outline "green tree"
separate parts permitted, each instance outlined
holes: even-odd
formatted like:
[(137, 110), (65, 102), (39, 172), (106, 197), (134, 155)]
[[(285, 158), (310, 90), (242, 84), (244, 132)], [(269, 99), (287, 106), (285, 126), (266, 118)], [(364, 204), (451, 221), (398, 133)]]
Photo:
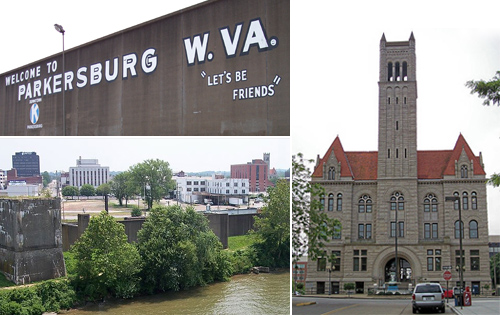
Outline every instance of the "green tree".
[(497, 286), (500, 282), (500, 253), (497, 253), (497, 254), (491, 257), (490, 260), (490, 275), (494, 285), (493, 288), (496, 288)]
[(109, 195), (111, 192), (111, 185), (108, 183), (104, 183), (100, 185), (99, 185), (95, 191), (96, 195), (101, 196)]
[[(305, 163), (313, 163), (312, 159), (304, 161), (302, 153), (300, 153), (292, 157), (292, 239), (293, 253), (292, 253), (294, 264), (302, 256), (307, 247), (309, 259), (316, 260), (320, 257), (325, 257), (325, 243), (329, 241), (333, 236), (341, 233), (341, 224), (339, 220), (328, 217), (327, 213), (321, 211), (322, 207), (319, 197), (325, 194), (322, 186), (316, 183), (311, 182), (311, 173)], [(332, 254), (329, 258), (330, 262), (336, 258)]]
[(226, 253), (222, 251), (222, 244), (208, 226), (208, 221), (203, 215), (196, 213), (192, 207), (188, 207), (184, 210), (179, 205), (164, 207), (155, 207), (151, 211), (138, 234), (137, 248), (143, 260), (144, 266), (142, 273), (144, 288), (151, 293), (158, 291), (178, 290), (209, 283), (219, 280), (227, 280), (232, 272), (229, 259)]
[(158, 159), (154, 160), (150, 159), (138, 164), (134, 165), (130, 168), (131, 178), (137, 191), (140, 191), (143, 195), (148, 205), (148, 209), (151, 209), (153, 201), (159, 201), (164, 196), (168, 194), (169, 190), (174, 188), (174, 183), (172, 180), (172, 171), (169, 166), (169, 163)]
[(47, 187), (50, 182), (51, 182), (51, 178), (50, 174), (46, 171), (45, 171), (42, 173), (43, 187)]
[(269, 189), (269, 196), (265, 198), (266, 205), (262, 209), (261, 216), (255, 218), (255, 230), (253, 233), (258, 238), (253, 245), (256, 251), (258, 264), (273, 267), (282, 267), (289, 266), (290, 262), (290, 184), (285, 180), (279, 180), (274, 187)]
[(65, 196), (78, 196), (79, 194), (79, 189), (77, 187), (73, 186), (65, 186), (62, 190), (62, 195)]
[(95, 189), (92, 185), (88, 184), (84, 184), (80, 189), (80, 194), (83, 196), (94, 196), (95, 194)]
[(76, 262), (75, 269), (76, 276), (73, 280), (78, 293), (85, 299), (98, 300), (103, 298), (110, 294), (122, 298), (129, 298), (134, 296), (140, 289), (140, 282), (139, 273), (141, 269), (141, 259), (137, 250), (134, 245), (127, 243), (127, 236), (123, 225), (117, 222), (109, 215), (105, 212), (101, 212), (99, 216), (91, 217), (88, 227), (71, 249)]
[(135, 185), (133, 183), (131, 179), (131, 172), (127, 171), (116, 175), (110, 183), (111, 187), (111, 191), (119, 201), (119, 205), (122, 206), (124, 198), (126, 202), (126, 206), (128, 206), (128, 200), (133, 197), (136, 193)]
[(471, 94), (477, 93), (479, 97), (485, 99), (483, 105), (489, 106), (491, 101), (495, 105), (500, 106), (500, 71), (497, 71), (495, 76), (489, 81), (480, 80), (478, 81), (471, 80), (466, 82), (466, 86), (471, 89)]
[(494, 173), (488, 181), (488, 183), (495, 187), (499, 187), (500, 185), (500, 174)]

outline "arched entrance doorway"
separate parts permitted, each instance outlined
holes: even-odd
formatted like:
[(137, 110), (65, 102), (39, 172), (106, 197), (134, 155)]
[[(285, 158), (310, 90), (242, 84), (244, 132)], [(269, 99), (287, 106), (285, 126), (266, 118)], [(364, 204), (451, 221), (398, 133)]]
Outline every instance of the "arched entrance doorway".
[(412, 282), (412, 269), (410, 263), (406, 259), (402, 258), (398, 258), (399, 262), (399, 279), (396, 272), (396, 266), (395, 262), (396, 262), (395, 258), (391, 258), (385, 266), (385, 282)]

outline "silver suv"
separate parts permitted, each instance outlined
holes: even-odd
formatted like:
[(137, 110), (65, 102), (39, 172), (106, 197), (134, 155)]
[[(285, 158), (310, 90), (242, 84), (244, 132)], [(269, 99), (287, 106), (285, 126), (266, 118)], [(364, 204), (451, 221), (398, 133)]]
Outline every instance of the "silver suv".
[(436, 283), (422, 283), (416, 285), (412, 295), (412, 310), (414, 314), (419, 310), (426, 309), (437, 309), (443, 313), (445, 312), (445, 308), (444, 293), (440, 284)]

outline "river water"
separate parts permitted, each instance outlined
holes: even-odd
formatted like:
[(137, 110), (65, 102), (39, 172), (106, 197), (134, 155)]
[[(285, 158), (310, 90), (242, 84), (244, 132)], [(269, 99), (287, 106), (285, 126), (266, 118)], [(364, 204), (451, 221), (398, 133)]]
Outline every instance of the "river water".
[(82, 309), (69, 311), (65, 314), (72, 315), (91, 315), (95, 314), (118, 315), (129, 315), (144, 314), (148, 315), (165, 314), (245, 314), (290, 314), (290, 273), (287, 271), (278, 273), (241, 275), (233, 276), (229, 282), (217, 283), (204, 287), (195, 288), (180, 292), (172, 292), (136, 298), (132, 300), (123, 300), (107, 302), (99, 305), (89, 305)]

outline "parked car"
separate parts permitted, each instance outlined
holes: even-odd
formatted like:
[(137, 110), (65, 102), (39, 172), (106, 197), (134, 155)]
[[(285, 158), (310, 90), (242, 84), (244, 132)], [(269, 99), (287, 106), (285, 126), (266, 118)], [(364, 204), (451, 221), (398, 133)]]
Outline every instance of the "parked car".
[(422, 283), (416, 285), (412, 295), (412, 310), (414, 314), (418, 311), (423, 309), (427, 309), (438, 310), (443, 313), (445, 312), (445, 307), (444, 292), (440, 284), (436, 283)]

